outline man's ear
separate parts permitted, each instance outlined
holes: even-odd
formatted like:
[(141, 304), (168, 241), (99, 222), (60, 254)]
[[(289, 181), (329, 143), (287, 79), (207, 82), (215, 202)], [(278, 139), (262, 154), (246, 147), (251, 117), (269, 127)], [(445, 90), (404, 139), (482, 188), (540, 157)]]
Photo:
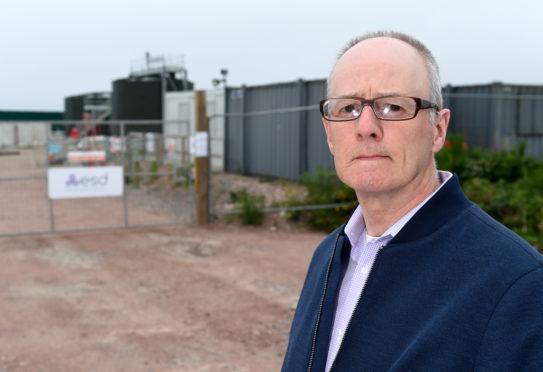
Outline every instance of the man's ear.
[(334, 155), (332, 140), (331, 141), (330, 123), (326, 120), (323, 118), (322, 120), (325, 131), (326, 132), (327, 142), (329, 149), (332, 155)]
[(434, 138), (432, 148), (432, 152), (435, 153), (439, 152), (444, 145), (447, 132), (448, 126), (450, 119), (450, 109), (442, 109), (438, 114), (435, 121), (434, 128)]

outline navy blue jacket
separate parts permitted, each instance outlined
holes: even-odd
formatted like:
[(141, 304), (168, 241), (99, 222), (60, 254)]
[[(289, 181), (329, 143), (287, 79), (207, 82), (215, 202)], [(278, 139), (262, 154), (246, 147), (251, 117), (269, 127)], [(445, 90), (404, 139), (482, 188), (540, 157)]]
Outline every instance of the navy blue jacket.
[[(464, 196), (455, 175), (425, 204), (378, 255), (332, 368), (335, 372), (354, 371), (543, 371), (543, 257), (521, 238), (493, 219)], [(324, 371), (334, 316), (336, 297), (350, 253), (350, 245), (342, 226), (332, 233), (318, 246), (311, 262), (295, 314), (282, 372)]]

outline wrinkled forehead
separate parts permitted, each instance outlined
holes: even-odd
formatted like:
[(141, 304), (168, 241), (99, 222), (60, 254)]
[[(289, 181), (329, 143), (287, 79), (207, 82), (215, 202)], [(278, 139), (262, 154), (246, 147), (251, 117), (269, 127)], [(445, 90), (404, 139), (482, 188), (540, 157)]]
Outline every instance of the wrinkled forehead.
[(339, 58), (330, 75), (328, 91), (330, 96), (358, 94), (368, 98), (390, 92), (400, 94), (421, 96), (428, 99), (429, 91), (429, 77), (423, 57), (414, 47), (400, 40), (384, 37), (379, 37), (362, 41), (348, 50)]

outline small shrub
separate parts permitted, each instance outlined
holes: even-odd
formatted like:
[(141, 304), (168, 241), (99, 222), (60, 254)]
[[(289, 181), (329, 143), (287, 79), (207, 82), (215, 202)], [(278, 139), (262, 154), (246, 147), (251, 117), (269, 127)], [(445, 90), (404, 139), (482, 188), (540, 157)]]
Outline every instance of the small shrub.
[(230, 194), (231, 199), (241, 213), (239, 217), (242, 223), (246, 225), (258, 226), (262, 224), (265, 216), (262, 210), (264, 206), (265, 199), (264, 195), (257, 195), (249, 194), (246, 189), (244, 189), (237, 191), (232, 191)]
[(307, 195), (304, 200), (294, 198), (289, 201), (287, 205), (312, 205), (335, 204), (346, 203), (346, 206), (325, 209), (296, 211), (287, 213), (287, 217), (293, 221), (298, 221), (306, 225), (311, 229), (329, 232), (346, 222), (353, 209), (357, 203), (355, 192), (340, 181), (334, 171), (328, 171), (318, 170), (314, 176), (307, 173), (301, 176), (301, 184), (307, 189)]

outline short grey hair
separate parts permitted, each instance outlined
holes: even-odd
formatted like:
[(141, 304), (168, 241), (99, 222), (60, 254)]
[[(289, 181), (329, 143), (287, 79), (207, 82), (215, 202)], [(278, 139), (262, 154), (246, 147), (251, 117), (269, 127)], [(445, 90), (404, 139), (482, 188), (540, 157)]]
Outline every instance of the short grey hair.
[[(416, 49), (424, 60), (429, 79), (430, 101), (438, 105), (440, 109), (443, 108), (443, 101), (441, 84), (438, 64), (435, 58), (428, 48), (423, 43), (411, 36), (400, 32), (388, 30), (369, 32), (353, 39), (341, 50), (337, 57), (336, 62), (350, 49), (359, 43), (368, 39), (379, 38), (383, 37), (396, 39), (404, 42)], [(430, 118), (431, 122), (434, 122), (437, 115), (436, 110), (430, 110)], [(330, 87), (330, 82), (335, 66), (334, 66), (327, 80), (327, 87)]]

